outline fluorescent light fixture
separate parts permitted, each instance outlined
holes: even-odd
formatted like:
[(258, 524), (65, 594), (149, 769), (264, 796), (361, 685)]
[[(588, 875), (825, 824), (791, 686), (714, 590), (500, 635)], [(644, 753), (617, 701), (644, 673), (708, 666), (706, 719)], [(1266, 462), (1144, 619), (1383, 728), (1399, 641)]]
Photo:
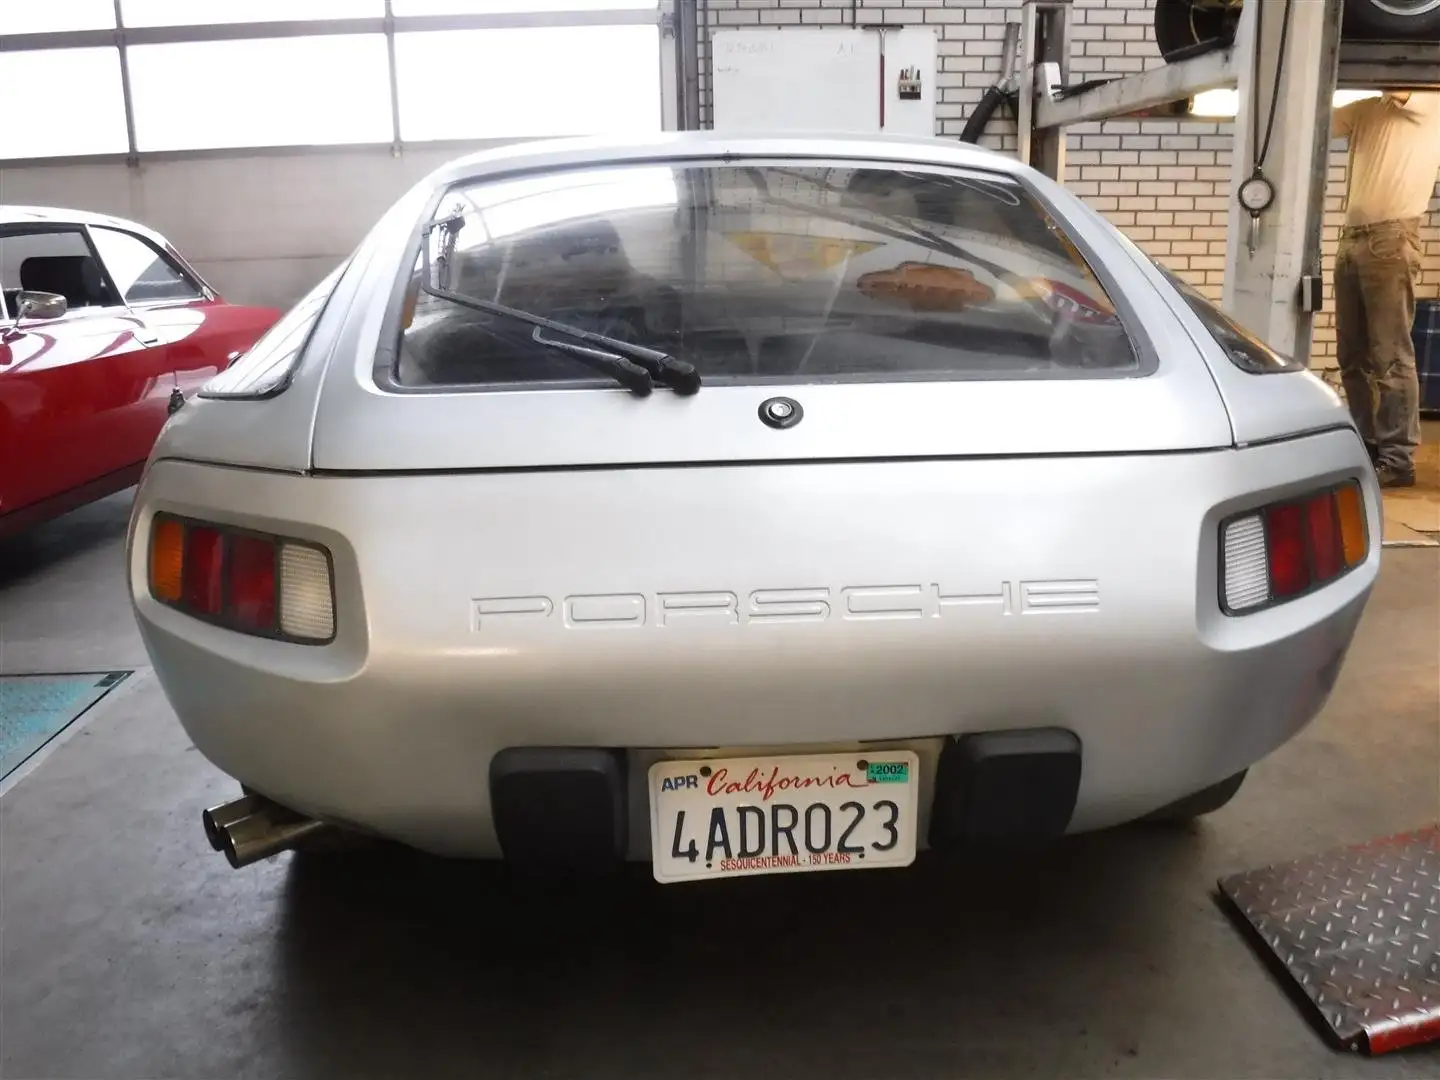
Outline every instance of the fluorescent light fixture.
[[(1234, 118), (1238, 112), (1238, 90), (1231, 88), (1219, 88), (1198, 93), (1191, 101), (1189, 112), (1192, 117), (1224, 119)], [(1333, 107), (1341, 107), (1352, 102), (1366, 98), (1380, 96), (1381, 90), (1336, 90), (1332, 100)]]

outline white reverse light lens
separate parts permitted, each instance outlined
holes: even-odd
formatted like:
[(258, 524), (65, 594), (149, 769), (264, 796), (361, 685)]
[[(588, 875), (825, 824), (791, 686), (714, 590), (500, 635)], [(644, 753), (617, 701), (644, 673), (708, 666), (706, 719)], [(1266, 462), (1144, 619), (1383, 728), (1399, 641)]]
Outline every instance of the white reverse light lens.
[(1261, 516), (1257, 514), (1232, 521), (1225, 526), (1223, 536), (1223, 583), (1225, 604), (1230, 611), (1238, 611), (1253, 607), (1265, 602), (1269, 596), (1268, 562), (1264, 526)]
[(329, 563), (325, 554), (317, 548), (287, 543), (282, 546), (280, 554), (280, 628), (287, 635), (298, 638), (327, 641), (334, 635), (334, 614)]

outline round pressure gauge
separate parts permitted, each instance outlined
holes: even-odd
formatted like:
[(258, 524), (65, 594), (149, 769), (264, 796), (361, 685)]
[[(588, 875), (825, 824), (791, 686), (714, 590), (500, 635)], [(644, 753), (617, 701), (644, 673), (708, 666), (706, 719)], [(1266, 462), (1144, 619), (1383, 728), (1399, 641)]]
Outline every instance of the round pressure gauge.
[(1243, 182), (1238, 190), (1238, 199), (1243, 208), (1252, 214), (1257, 214), (1267, 209), (1273, 202), (1275, 195), (1274, 185), (1265, 177), (1257, 173)]

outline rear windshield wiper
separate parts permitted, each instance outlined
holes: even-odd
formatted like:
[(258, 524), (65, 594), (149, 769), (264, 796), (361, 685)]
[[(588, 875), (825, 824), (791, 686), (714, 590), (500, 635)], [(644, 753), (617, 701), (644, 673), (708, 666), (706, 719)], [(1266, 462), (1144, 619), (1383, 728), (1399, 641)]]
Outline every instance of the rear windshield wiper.
[[(524, 310), (435, 287), (421, 281), (420, 289), (430, 295), (473, 310), (490, 313), (528, 323), (533, 326), (532, 340), (541, 345), (567, 354), (595, 369), (610, 375), (637, 395), (649, 394), (655, 381), (682, 395), (695, 394), (701, 386), (701, 377), (695, 367), (664, 352), (637, 345), (553, 320)], [(578, 340), (568, 341), (542, 336), (541, 329)]]

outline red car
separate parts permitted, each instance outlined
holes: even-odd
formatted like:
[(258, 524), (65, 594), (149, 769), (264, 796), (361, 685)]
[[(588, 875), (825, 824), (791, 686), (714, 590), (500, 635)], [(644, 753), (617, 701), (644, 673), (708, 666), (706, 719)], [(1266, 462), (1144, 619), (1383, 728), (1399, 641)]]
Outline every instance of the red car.
[(12, 534), (136, 483), (177, 393), (186, 397), (245, 351), (279, 318), (280, 310), (227, 304), (162, 236), (138, 224), (105, 216), (45, 208), (0, 207), (0, 535)]

